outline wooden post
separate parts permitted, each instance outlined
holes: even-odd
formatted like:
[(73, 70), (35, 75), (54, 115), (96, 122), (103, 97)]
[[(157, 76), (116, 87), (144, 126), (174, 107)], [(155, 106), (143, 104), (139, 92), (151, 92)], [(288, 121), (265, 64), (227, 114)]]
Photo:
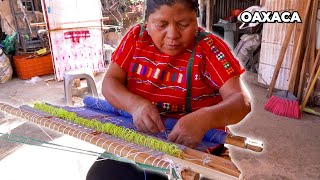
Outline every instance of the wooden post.
[(211, 11), (212, 13), (213, 4), (212, 0), (207, 0), (206, 9), (206, 31), (207, 31), (211, 32), (212, 30), (212, 26), (213, 22), (212, 17)]

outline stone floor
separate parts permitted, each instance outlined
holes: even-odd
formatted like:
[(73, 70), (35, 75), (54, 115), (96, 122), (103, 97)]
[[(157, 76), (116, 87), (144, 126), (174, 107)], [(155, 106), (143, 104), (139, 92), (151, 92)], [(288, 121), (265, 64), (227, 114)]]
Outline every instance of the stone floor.
[[(303, 113), (302, 118), (298, 120), (277, 116), (263, 109), (263, 105), (267, 100), (266, 96), (267, 92), (265, 88), (260, 87), (257, 82), (257, 74), (246, 73), (243, 78), (247, 85), (251, 93), (253, 101), (253, 111), (240, 123), (230, 127), (233, 133), (244, 136), (263, 141), (265, 147), (262, 153), (258, 153), (229, 146), (232, 159), (239, 168), (245, 178), (250, 180), (263, 179), (273, 179), (277, 180), (294, 179), (301, 180), (320, 179), (320, 118), (317, 116)], [(26, 145), (0, 140), (0, 180), (10, 180), (31, 179), (36, 180), (49, 179), (55, 180), (74, 179), (79, 180), (84, 179), (88, 169), (94, 161), (96, 157), (83, 154), (79, 154), (40, 147)], [(52, 81), (53, 76), (43, 76), (39, 82), (33, 83), (15, 78), (9, 82), (4, 84), (0, 84), (0, 102), (4, 102), (17, 107), (23, 104), (31, 104), (36, 101), (42, 101), (54, 104), (64, 104), (64, 99), (63, 82)], [(73, 138), (59, 134), (47, 129), (42, 129), (38, 126), (27, 122), (4, 113), (0, 113), (0, 133), (12, 133), (10, 134), (29, 137), (52, 143), (61, 144), (102, 153), (102, 149)], [(101, 98), (102, 97), (100, 93), (103, 74), (97, 74), (96, 79), (97, 87)], [(76, 104), (81, 104), (81, 98), (75, 98)]]

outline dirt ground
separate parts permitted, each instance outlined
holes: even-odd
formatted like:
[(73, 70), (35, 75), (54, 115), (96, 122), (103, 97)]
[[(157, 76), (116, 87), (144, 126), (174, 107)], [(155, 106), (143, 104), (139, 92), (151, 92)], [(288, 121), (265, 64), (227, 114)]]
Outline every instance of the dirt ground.
[[(264, 110), (263, 106), (267, 100), (266, 95), (268, 91), (257, 84), (257, 74), (247, 73), (242, 77), (252, 95), (253, 103), (253, 110), (242, 122), (236, 125), (230, 126), (230, 128), (234, 134), (244, 136), (263, 141), (264, 145), (264, 149), (262, 153), (257, 153), (239, 148), (228, 146), (230, 151), (233, 162), (237, 165), (246, 179), (253, 180), (261, 179), (272, 180), (287, 180), (285, 179), (299, 180), (320, 179), (320, 117), (304, 113), (302, 114), (302, 118), (298, 120), (277, 116)], [(0, 140), (0, 180), (6, 180), (31, 179), (35, 180), (42, 179), (57, 179), (61, 180), (66, 179), (84, 179), (88, 169), (97, 157), (61, 151), (40, 147), (31, 146)], [(54, 104), (64, 104), (64, 95), (63, 82), (49, 81), (44, 81), (54, 77), (52, 76), (43, 76), (41, 81), (34, 84), (15, 78), (9, 82), (4, 84), (0, 84), (0, 102), (4, 102), (17, 107), (23, 104), (30, 104), (36, 101), (42, 101)], [(4, 113), (0, 113), (0, 133), (9, 133), (17, 135), (30, 137), (59, 144), (64, 144), (97, 152), (103, 152), (103, 150), (94, 146), (67, 136), (64, 136), (47, 129), (43, 130), (36, 125), (24, 121)], [(100, 94), (103, 74), (99, 74), (96, 78), (97, 87)], [(76, 102), (82, 102), (79, 97)]]

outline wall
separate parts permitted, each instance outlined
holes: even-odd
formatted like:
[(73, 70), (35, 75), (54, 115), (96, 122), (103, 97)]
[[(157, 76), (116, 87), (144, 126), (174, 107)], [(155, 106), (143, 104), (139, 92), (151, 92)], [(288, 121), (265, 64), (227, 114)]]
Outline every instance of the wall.
[[(277, 62), (280, 51), (286, 32), (288, 24), (282, 24), (276, 23), (272, 24), (267, 22), (263, 27), (263, 31), (261, 48), (261, 52), (259, 66), (259, 73), (258, 82), (265, 85), (269, 85), (271, 81), (273, 74), (275, 66)], [(287, 83), (291, 67), (291, 63), (293, 58), (294, 46), (297, 42), (298, 33), (301, 29), (301, 23), (296, 28), (290, 42), (286, 52), (284, 60), (275, 86), (277, 89), (286, 90), (287, 88)], [(307, 0), (261, 0), (261, 4), (268, 10), (273, 11), (280, 11), (290, 9), (295, 9), (299, 11), (300, 16), (303, 16), (306, 5)]]

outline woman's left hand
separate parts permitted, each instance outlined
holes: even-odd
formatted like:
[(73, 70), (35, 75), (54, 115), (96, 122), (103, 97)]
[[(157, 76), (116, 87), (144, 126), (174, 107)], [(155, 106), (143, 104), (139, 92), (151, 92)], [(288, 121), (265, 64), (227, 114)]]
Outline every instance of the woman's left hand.
[(188, 114), (179, 119), (178, 121), (171, 132), (168, 137), (169, 141), (170, 141), (187, 146), (191, 148), (194, 148), (201, 142), (204, 135), (207, 131), (208, 127), (205, 123), (200, 120), (201, 116), (197, 115), (197, 111), (192, 113)]

